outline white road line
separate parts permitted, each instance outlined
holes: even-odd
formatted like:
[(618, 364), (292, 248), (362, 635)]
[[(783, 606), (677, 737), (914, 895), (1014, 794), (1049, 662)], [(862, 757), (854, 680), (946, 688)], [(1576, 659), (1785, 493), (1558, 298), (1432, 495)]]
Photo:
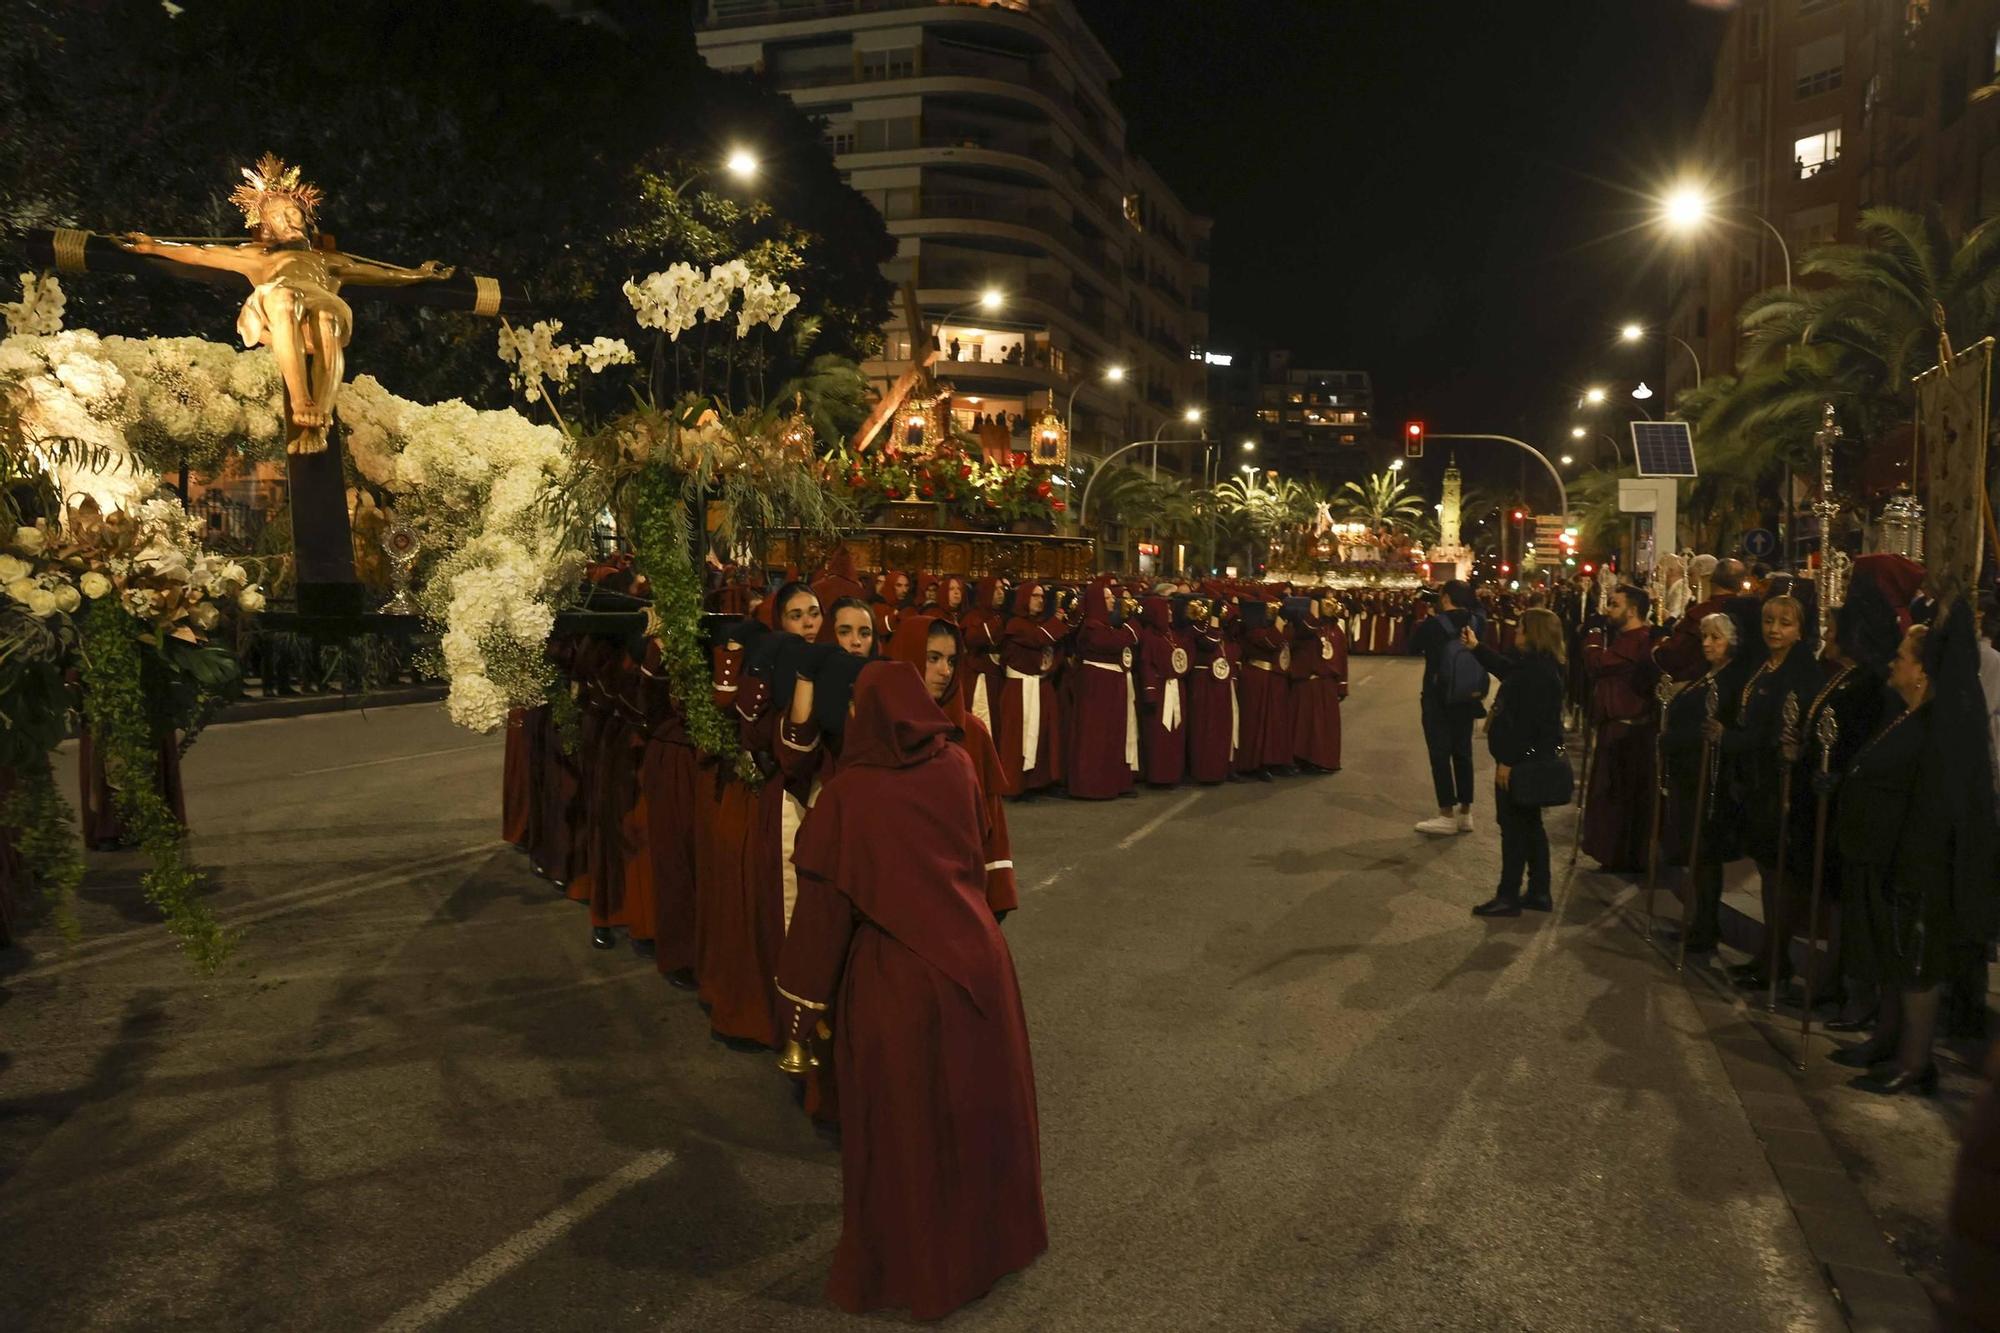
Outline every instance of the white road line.
[(418, 759), (496, 748), (497, 742), (489, 741), (471, 745), (400, 755), (319, 768), (295, 771), (289, 776), (298, 777), (311, 776), (345, 771)]
[(1128, 850), (1200, 799), (1204, 792), (1197, 791), (1188, 794), (1133, 832), (1118, 844), (1118, 850)]
[(493, 1248), (418, 1303), (405, 1307), (381, 1326), (381, 1333), (412, 1333), (435, 1324), (602, 1208), (621, 1192), (660, 1172), (675, 1159), (669, 1150), (657, 1150), (641, 1156)]

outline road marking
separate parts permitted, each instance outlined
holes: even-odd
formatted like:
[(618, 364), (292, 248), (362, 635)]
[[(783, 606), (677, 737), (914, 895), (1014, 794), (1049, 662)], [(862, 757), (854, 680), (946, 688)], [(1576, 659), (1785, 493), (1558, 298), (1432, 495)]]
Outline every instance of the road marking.
[(414, 1333), (438, 1322), (578, 1225), (625, 1190), (657, 1174), (675, 1160), (670, 1150), (657, 1150), (641, 1156), (493, 1248), (417, 1304), (405, 1307), (381, 1326), (381, 1333)]
[(387, 757), (313, 769), (294, 771), (290, 776), (299, 777), (320, 775), (419, 759), (495, 748), (496, 742), (488, 741), (477, 744)]
[(1129, 835), (1118, 844), (1118, 850), (1128, 850), (1198, 800), (1205, 793), (1197, 791), (1188, 794)]

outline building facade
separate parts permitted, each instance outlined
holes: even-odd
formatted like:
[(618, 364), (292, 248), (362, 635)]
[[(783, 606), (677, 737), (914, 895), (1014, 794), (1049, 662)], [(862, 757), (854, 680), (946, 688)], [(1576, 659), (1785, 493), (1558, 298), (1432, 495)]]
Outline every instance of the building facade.
[[(2000, 98), (1974, 98), (1975, 91), (2000, 79), (2000, 0), (1745, 0), (1730, 16), (1698, 138), (1701, 172), (1718, 204), (1718, 220), (1678, 253), (1669, 329), (1688, 342), (1711, 374), (1735, 369), (1740, 345), (1734, 314), (1755, 291), (1782, 285), (1805, 251), (1816, 244), (1855, 241), (1860, 213), (1879, 204), (1920, 211), (1935, 204), (1950, 227), (1961, 232), (2000, 210)], [(1695, 381), (1695, 362), (1677, 353), (1666, 361), (1667, 402)]]
[[(1207, 338), (1209, 222), (1190, 213), (1148, 164), (1126, 149), (1124, 121), (1108, 91), (1119, 70), (1066, 0), (704, 0), (697, 13), (697, 47), (715, 69), (759, 72), (823, 125), (842, 176), (877, 205), (899, 245), (884, 274), (900, 288), (912, 284), (925, 319), (942, 326), (939, 379), (952, 387), (958, 424), (983, 434), (1004, 426), (1024, 450), (1028, 422), (1051, 410), (1069, 420), (1076, 451), (1100, 455), (1130, 440), (1187, 435), (1180, 414), (1201, 402), (1203, 368), (1197, 354)], [(899, 300), (869, 377), (884, 386), (908, 369), (912, 340)], [(1161, 463), (1193, 473), (1198, 449), (1161, 450)], [(997, 308), (980, 305), (988, 291), (1000, 294)]]

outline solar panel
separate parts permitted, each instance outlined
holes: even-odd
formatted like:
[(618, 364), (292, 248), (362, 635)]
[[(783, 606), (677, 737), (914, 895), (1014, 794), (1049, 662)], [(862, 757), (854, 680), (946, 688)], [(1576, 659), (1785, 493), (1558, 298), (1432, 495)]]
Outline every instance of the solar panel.
[(1638, 474), (1642, 476), (1698, 477), (1693, 450), (1690, 424), (1678, 421), (1633, 421), (1630, 425)]

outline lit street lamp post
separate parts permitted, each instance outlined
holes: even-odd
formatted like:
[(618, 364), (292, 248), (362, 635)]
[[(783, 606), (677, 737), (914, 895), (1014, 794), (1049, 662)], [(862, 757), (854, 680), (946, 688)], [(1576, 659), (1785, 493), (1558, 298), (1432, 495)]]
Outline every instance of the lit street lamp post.
[[(1718, 211), (1710, 198), (1700, 189), (1690, 184), (1674, 189), (1661, 203), (1660, 218), (1670, 229), (1683, 234), (1691, 233), (1705, 222), (1716, 216)], [(1786, 291), (1793, 290), (1791, 258), (1788, 245), (1782, 232), (1765, 217), (1748, 209), (1737, 208), (1729, 211), (1742, 213), (1760, 223), (1778, 242), (1782, 256)]]
[[(1677, 344), (1688, 353), (1693, 363), (1696, 377), (1695, 388), (1700, 389), (1703, 378), (1703, 368), (1699, 355), (1691, 345), (1677, 335), (1663, 331), (1665, 336)], [(1629, 343), (1641, 342), (1645, 336), (1645, 329), (1637, 324), (1627, 324), (1621, 332), (1622, 340)]]

